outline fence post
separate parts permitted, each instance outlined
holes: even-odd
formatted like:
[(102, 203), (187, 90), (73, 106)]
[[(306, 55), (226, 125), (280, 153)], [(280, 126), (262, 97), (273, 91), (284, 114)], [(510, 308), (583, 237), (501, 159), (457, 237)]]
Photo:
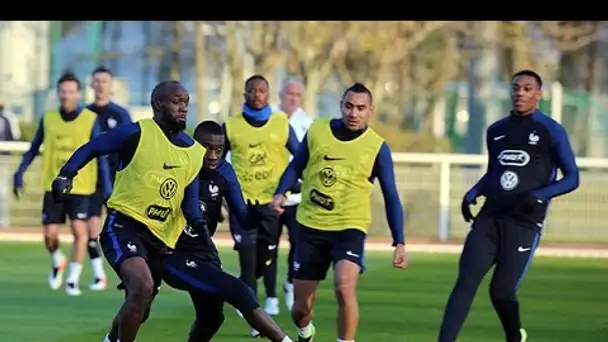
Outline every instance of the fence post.
[(440, 162), (440, 182), (439, 205), (439, 221), (438, 234), (439, 240), (443, 242), (447, 241), (449, 234), (450, 201), (450, 186), (451, 164), (449, 160), (443, 159)]

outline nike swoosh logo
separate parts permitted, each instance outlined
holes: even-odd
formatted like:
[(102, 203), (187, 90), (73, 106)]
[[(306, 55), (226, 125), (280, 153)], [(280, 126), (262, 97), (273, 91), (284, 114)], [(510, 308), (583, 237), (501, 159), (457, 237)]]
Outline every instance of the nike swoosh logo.
[(180, 165), (170, 165), (166, 163), (163, 164), (163, 169), (166, 170), (167, 170), (178, 168), (182, 166)]
[(492, 139), (495, 141), (497, 141), (504, 138), (505, 136), (506, 135), (503, 135), (495, 137)]
[(526, 252), (530, 250), (532, 248), (525, 248), (520, 246), (519, 248), (518, 246), (518, 252)]
[(331, 157), (327, 155), (324, 155), (323, 159), (327, 161), (332, 161), (343, 160), (346, 158), (338, 157)]
[(261, 143), (260, 141), (259, 143), (253, 144), (249, 144), (250, 149), (251, 148), (254, 148), (260, 145)]

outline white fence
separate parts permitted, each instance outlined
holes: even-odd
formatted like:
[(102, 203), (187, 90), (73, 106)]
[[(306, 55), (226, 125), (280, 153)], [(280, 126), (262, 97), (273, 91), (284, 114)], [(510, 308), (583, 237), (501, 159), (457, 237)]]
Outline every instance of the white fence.
[[(402, 202), (406, 212), (406, 236), (411, 237), (430, 238), (443, 240), (463, 237), (468, 228), (460, 216), (460, 204), (462, 196), (479, 178), (484, 173), (487, 155), (400, 153), (395, 153), (393, 157), (395, 164), (396, 179)], [(581, 172), (581, 186), (577, 191), (556, 199), (552, 204), (546, 224), (544, 241), (556, 241), (585, 242), (608, 242), (608, 221), (605, 212), (608, 208), (608, 159), (577, 158), (577, 162)], [(42, 194), (39, 173), (42, 159), (38, 156), (24, 177), (26, 193), (19, 202), (6, 196), (10, 191), (0, 191), (2, 197), (0, 205), (10, 206), (11, 226), (39, 226)], [(22, 142), (0, 143), (0, 152), (14, 152), (13, 155), (0, 155), (0, 166), (5, 170), (1, 182), (6, 189), (12, 185), (12, 174), (19, 163), (21, 154), (29, 148), (29, 143)], [(382, 196), (377, 190), (373, 196), (373, 223), (371, 233), (375, 235), (388, 235)]]

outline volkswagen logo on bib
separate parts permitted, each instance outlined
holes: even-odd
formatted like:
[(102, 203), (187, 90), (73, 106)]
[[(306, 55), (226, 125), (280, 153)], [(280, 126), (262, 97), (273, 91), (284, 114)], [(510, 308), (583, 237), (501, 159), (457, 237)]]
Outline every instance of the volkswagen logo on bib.
[(511, 171), (505, 171), (501, 176), (500, 181), (501, 187), (506, 191), (510, 191), (514, 189), (518, 186), (519, 182), (519, 178), (517, 174), (515, 172)]
[(177, 183), (174, 179), (170, 178), (167, 178), (167, 179), (163, 181), (159, 189), (160, 195), (163, 199), (168, 200), (170, 199), (176, 194), (177, 190)]

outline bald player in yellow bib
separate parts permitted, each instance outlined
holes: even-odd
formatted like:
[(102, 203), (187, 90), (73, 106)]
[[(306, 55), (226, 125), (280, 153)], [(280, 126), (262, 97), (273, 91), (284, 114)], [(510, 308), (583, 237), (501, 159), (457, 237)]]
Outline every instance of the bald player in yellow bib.
[[(242, 188), (243, 196), (253, 214), (255, 227), (239, 227), (235, 219), (231, 218), (230, 227), (239, 256), (241, 271), (241, 278), (257, 295), (257, 279), (264, 275), (267, 299), (276, 301), (276, 280), (277, 272), (276, 263), (280, 231), (280, 218), (268, 207), (282, 173), (288, 165), (290, 155), (295, 153), (299, 145), (298, 139), (285, 114), (281, 112), (274, 112), (268, 104), (269, 90), (269, 83), (262, 75), (254, 75), (245, 82), (245, 101), (241, 114), (230, 118), (225, 122), (226, 142), (226, 151), (230, 151), (231, 162)], [(253, 330), (252, 335), (257, 337), (257, 332)], [(270, 314), (277, 314), (272, 312), (266, 312)]]
[(270, 207), (280, 215), (286, 200), (285, 194), (301, 176), (302, 180), (302, 201), (297, 210), (296, 218), (300, 226), (297, 246), (294, 258), (294, 289), (295, 301), (292, 311), (292, 318), (298, 329), (298, 342), (312, 342), (316, 333), (312, 323), (314, 302), (319, 282), (324, 279), (329, 268), (333, 263), (335, 288), (338, 305), (338, 342), (354, 342), (358, 321), (358, 306), (355, 288), (360, 275), (364, 270), (364, 244), (371, 221), (371, 197), (374, 179), (379, 179), (384, 197), (388, 222), (391, 230), (394, 245), (393, 266), (404, 270), (408, 262), (403, 233), (404, 214), (395, 183), (393, 166), (390, 149), (383, 139), (367, 125), (373, 110), (372, 93), (362, 84), (356, 83), (345, 91), (341, 103), (342, 119), (321, 119), (313, 122), (292, 162), (282, 176)]
[(78, 149), (67, 162), (53, 183), (53, 196), (60, 201), (72, 189), (72, 180), (81, 168), (95, 157), (116, 152), (120, 158), (113, 192), (107, 204), (108, 214), (99, 240), (105, 256), (126, 287), (126, 298), (113, 323), (111, 332), (105, 338), (104, 342), (133, 342), (149, 308), (162, 277), (167, 258), (174, 247), (187, 222), (203, 238), (201, 242), (211, 244), (204, 217), (198, 200), (199, 186), (198, 174), (202, 166), (206, 149), (184, 133), (189, 95), (179, 81), (160, 82), (154, 89), (151, 96), (153, 119), (144, 119), (135, 123), (125, 124), (101, 135)]

